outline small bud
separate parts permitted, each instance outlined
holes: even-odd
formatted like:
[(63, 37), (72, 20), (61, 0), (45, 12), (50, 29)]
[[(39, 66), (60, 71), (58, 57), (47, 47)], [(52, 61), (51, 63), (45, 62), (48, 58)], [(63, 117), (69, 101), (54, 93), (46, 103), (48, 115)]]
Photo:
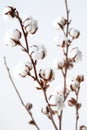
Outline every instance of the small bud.
[(4, 8), (3, 13), (4, 13), (3, 17), (6, 19), (10, 18), (14, 18), (15, 16), (15, 14), (16, 8), (15, 8), (11, 6), (8, 6)]
[(26, 106), (26, 108), (28, 111), (32, 109), (33, 105), (31, 103), (27, 103)]
[(69, 35), (74, 39), (78, 38), (80, 34), (81, 33), (77, 30), (72, 28), (69, 30)]
[(84, 75), (78, 75), (76, 78), (77, 81), (79, 82), (83, 82), (84, 80)]

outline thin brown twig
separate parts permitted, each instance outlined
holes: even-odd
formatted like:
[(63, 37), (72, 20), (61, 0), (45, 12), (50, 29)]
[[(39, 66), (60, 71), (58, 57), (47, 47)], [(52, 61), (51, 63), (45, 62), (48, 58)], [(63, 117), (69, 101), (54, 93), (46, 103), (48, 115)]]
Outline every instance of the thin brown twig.
[(6, 57), (4, 57), (4, 64), (7, 70), (9, 77), (10, 80), (17, 94), (19, 99), (20, 99), (21, 103), (24, 107), (30, 116), (33, 122), (34, 122), (34, 126), (38, 129), (36, 130), (40, 130), (40, 129), (37, 124), (31, 112), (32, 111), (29, 111), (26, 107), (26, 105), (25, 105), (23, 100), (15, 84), (11, 75), (10, 70), (8, 66), (6, 61)]
[(58, 129), (53, 118), (52, 111), (50, 107), (50, 105), (48, 101), (46, 92), (43, 88), (43, 91), (46, 103), (48, 104), (49, 111), (50, 113), (50, 117), (53, 125), (55, 129), (55, 130), (59, 130)]
[(65, 0), (65, 4), (66, 12), (67, 17), (66, 15), (67, 19), (67, 20), (66, 33), (67, 38), (68, 36), (69, 24), (69, 13), (68, 4), (67, 0)]
[(18, 12), (17, 10), (16, 17), (18, 20), (20, 24), (24, 38), (26, 46), (26, 52), (30, 53), (29, 52), (29, 47), (27, 37), (27, 35), (24, 30), (21, 18), (20, 17)]
[(76, 94), (76, 103), (77, 101), (76, 108), (76, 121), (75, 130), (78, 130), (78, 122), (79, 118), (78, 105), (78, 101), (79, 93), (79, 89), (78, 92)]

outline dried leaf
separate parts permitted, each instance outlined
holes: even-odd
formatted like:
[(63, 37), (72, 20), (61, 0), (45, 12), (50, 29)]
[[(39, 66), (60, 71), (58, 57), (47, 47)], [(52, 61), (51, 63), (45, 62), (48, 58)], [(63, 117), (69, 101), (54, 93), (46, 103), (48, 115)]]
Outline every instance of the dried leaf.
[(32, 119), (31, 121), (29, 121), (30, 126), (31, 125), (35, 125), (35, 123)]

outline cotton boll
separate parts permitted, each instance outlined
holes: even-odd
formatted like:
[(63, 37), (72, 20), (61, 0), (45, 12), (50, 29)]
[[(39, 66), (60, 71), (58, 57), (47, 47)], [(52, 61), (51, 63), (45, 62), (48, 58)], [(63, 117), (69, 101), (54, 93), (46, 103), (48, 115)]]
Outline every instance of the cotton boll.
[(28, 33), (32, 34), (36, 33), (36, 32), (38, 28), (37, 21), (35, 20), (31, 17), (27, 18), (26, 18), (23, 23), (25, 29)]
[(8, 46), (13, 47), (17, 45), (17, 43), (12, 39), (7, 36), (5, 36), (4, 39), (4, 43)]
[(23, 77), (27, 76), (32, 69), (32, 65), (31, 62), (27, 61), (25, 62), (21, 62), (17, 67), (15, 70), (15, 74), (20, 75), (22, 77)]
[(8, 37), (9, 37), (17, 41), (21, 38), (21, 32), (17, 29), (11, 30), (11, 29), (7, 31), (7, 33)]
[(65, 63), (66, 59), (64, 58), (62, 58), (58, 63), (58, 69), (62, 69), (65, 65)]
[(20, 31), (16, 29), (12, 30), (11, 29), (7, 31), (5, 36), (4, 39), (5, 44), (9, 46), (13, 47), (19, 44), (20, 44), (19, 38), (20, 40), (21, 36), (21, 32)]
[(68, 44), (68, 40), (66, 36), (56, 36), (54, 39), (54, 41), (58, 46), (63, 47), (64, 47)]
[(70, 87), (72, 91), (77, 91), (79, 89), (80, 85), (78, 81), (76, 80), (72, 80), (71, 83)]
[(32, 53), (32, 58), (34, 62), (39, 60), (40, 59), (40, 55), (38, 51), (34, 51), (36, 52)]
[(54, 80), (54, 71), (50, 68), (46, 68), (44, 69), (40, 69), (39, 74), (40, 77), (45, 80), (50, 81)]
[(56, 18), (53, 22), (53, 27), (58, 30), (61, 28), (62, 28), (66, 25), (67, 21), (64, 17), (59, 17), (61, 18)]
[(64, 101), (64, 97), (62, 92), (58, 92), (57, 94), (53, 95), (52, 94), (49, 100), (50, 105), (52, 109), (53, 110), (57, 112), (61, 111), (65, 106)]
[(69, 35), (74, 39), (78, 38), (80, 34), (80, 33), (77, 29), (71, 28), (69, 31)]
[(40, 59), (46, 58), (45, 57), (47, 53), (45, 46), (41, 45), (38, 46), (39, 48)]
[(64, 47), (69, 44), (68, 42), (68, 38), (66, 36), (62, 35), (60, 36), (56, 36), (54, 40), (55, 43), (59, 46), (63, 48)]
[(69, 56), (71, 59), (72, 59), (76, 62), (81, 61), (82, 57), (82, 53), (78, 48), (78, 47), (74, 48), (73, 48), (70, 53)]
[(30, 50), (31, 56), (33, 60), (33, 61), (37, 61), (42, 59), (45, 58), (47, 52), (46, 51), (45, 47), (42, 45), (34, 45), (30, 47)]

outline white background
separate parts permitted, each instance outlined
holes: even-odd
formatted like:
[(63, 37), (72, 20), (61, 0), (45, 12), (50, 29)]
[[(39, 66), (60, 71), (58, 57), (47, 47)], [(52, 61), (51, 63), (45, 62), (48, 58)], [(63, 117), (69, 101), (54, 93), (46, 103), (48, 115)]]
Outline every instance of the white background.
[[(23, 0), (25, 1), (12, 0), (6, 1), (8, 0), (2, 0), (0, 3), (0, 130), (32, 130), (37, 129), (32, 126), (28, 126), (28, 122), (30, 119), (27, 113), (21, 104), (14, 90), (8, 77), (8, 75), (3, 62), (3, 56), (7, 56), (7, 62), (12, 72), (18, 63), (26, 58), (26, 55), (22, 52), (20, 48), (16, 47), (12, 48), (4, 46), (3, 38), (7, 29), (12, 28), (18, 27), (20, 29), (18, 22), (15, 20), (4, 21), (2, 15), (3, 10), (5, 6), (12, 5), (18, 9), (21, 17), (26, 14), (29, 16), (31, 16), (35, 19), (37, 19), (39, 27), (38, 31), (35, 35), (31, 36), (30, 34), (29, 39), (29, 43), (32, 44), (43, 44), (46, 46), (48, 53), (46, 60), (39, 62), (39, 67), (50, 66), (52, 67), (52, 59), (55, 57), (60, 57), (60, 50), (58, 49), (53, 41), (54, 37), (59, 33), (52, 27), (52, 21), (56, 18), (62, 16), (66, 16), (65, 9), (64, 0), (42, 0), (44, 1), (38, 0)], [(69, 74), (70, 77), (74, 76), (77, 74), (84, 74), (85, 78), (85, 80), (82, 84), (79, 101), (83, 104), (81, 109), (80, 112), (80, 116), (79, 125), (87, 125), (87, 12), (87, 0), (82, 1), (80, 0), (68, 0), (69, 2), (70, 13), (70, 17), (72, 20), (72, 27), (76, 28), (80, 30), (81, 34), (80, 38), (73, 43), (74, 45), (79, 47), (83, 54), (83, 59), (81, 62), (77, 63), (73, 69)], [(26, 103), (29, 101), (33, 103), (33, 110), (32, 110), (36, 120), (42, 130), (53, 130), (53, 128), (49, 120), (42, 114), (40, 114), (41, 107), (44, 106), (44, 101), (43, 94), (35, 89), (35, 85), (34, 84), (32, 79), (31, 81), (28, 77), (24, 79), (22, 78), (14, 79), (18, 89), (19, 90), (24, 101)], [(75, 114), (74, 108), (69, 108), (68, 109), (67, 104), (64, 110), (63, 130), (67, 129), (74, 130), (74, 122), (75, 118), (74, 112)], [(56, 81), (52, 84), (51, 85), (51, 90), (52, 90), (60, 84), (62, 80), (62, 76), (60, 76), (60, 72), (59, 71), (56, 77)]]

